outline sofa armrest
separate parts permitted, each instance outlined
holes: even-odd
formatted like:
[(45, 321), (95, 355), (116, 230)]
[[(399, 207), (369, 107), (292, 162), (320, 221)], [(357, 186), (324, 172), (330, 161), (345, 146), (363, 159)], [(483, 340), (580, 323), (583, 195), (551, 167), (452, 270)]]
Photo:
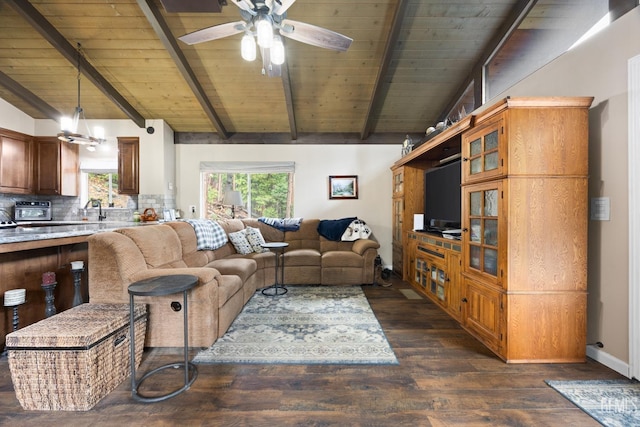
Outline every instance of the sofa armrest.
[(198, 277), (200, 284), (205, 284), (214, 281), (217, 277), (221, 275), (217, 268), (201, 267), (199, 268), (163, 268), (143, 270), (131, 277), (132, 281), (133, 282), (166, 275), (192, 275)]
[(352, 247), (352, 251), (362, 256), (366, 250), (371, 249), (378, 249), (380, 246), (378, 242), (374, 240), (368, 239), (359, 239), (354, 242)]

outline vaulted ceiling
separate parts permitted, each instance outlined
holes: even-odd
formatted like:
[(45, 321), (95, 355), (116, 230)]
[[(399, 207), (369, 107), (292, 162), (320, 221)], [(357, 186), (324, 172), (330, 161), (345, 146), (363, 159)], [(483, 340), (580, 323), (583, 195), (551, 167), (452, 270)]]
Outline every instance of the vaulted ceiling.
[(77, 43), (82, 44), (81, 104), (88, 119), (132, 119), (142, 128), (146, 119), (164, 119), (177, 133), (206, 132), (224, 141), (238, 133), (284, 134), (290, 142), (305, 134), (356, 134), (364, 143), (374, 135), (424, 133), (425, 129), (443, 118), (478, 72), (478, 66), (515, 31), (554, 33), (566, 28), (589, 27), (593, 22), (576, 23), (575, 15), (567, 12), (568, 4), (586, 6), (586, 2), (575, 0), (297, 0), (287, 11), (288, 18), (330, 29), (354, 39), (347, 52), (332, 51), (285, 39), (286, 59), (281, 78), (261, 75), (262, 61), (246, 62), (240, 56), (241, 34), (191, 46), (176, 39), (182, 35), (205, 27), (239, 20), (239, 9), (229, 0), (219, 13), (169, 13), (159, 0), (0, 0), (0, 97), (34, 118), (53, 118), (72, 114), (77, 103)]

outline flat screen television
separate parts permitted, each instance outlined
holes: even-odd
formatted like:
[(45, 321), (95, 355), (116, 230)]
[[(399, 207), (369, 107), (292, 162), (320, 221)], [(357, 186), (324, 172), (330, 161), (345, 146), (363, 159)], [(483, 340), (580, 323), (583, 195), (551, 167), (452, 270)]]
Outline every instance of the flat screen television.
[(427, 170), (424, 175), (424, 200), (425, 204), (424, 209), (424, 225), (426, 231), (443, 231), (449, 229), (459, 229), (461, 222), (461, 161), (457, 160), (439, 167)]

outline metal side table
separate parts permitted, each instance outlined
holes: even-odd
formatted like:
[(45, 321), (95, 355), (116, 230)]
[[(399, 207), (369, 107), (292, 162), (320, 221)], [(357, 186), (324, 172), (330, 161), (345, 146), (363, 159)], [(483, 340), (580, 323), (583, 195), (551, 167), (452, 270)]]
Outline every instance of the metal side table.
[[(275, 253), (275, 284), (262, 290), (262, 294), (269, 296), (285, 295), (289, 291), (284, 285), (284, 249), (290, 245), (284, 242), (269, 242), (260, 245), (262, 247)], [(278, 279), (278, 271), (280, 268), (280, 283)], [(280, 256), (282, 253), (282, 262), (280, 262)]]
[[(187, 292), (198, 284), (198, 277), (191, 275), (167, 275), (135, 282), (128, 287), (128, 292), (130, 296), (130, 345), (131, 379), (132, 397), (138, 401), (148, 403), (163, 401), (188, 390), (197, 377), (197, 367), (188, 360), (188, 311)], [(135, 354), (134, 308), (134, 296), (161, 296), (173, 294), (183, 292), (184, 349), (184, 361), (167, 364), (154, 369), (144, 374), (139, 381), (136, 381)], [(144, 396), (139, 393), (138, 389), (144, 380), (155, 373), (170, 368), (184, 368), (184, 385), (175, 391), (159, 396)], [(176, 311), (180, 310), (180, 303), (174, 302), (171, 307)]]

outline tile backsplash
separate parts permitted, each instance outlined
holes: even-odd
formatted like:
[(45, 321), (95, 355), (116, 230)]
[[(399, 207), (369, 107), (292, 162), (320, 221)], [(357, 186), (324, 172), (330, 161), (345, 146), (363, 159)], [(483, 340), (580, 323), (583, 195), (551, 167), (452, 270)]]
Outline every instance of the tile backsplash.
[[(82, 208), (79, 197), (59, 196), (23, 195), (8, 194), (0, 193), (0, 211), (9, 213), (12, 219), (15, 213), (15, 202), (20, 200), (47, 201), (51, 201), (52, 205), (52, 217), (54, 221), (76, 221), (82, 219)], [(131, 197), (130, 207), (124, 208), (116, 208), (102, 207), (103, 214), (107, 216), (107, 221), (132, 221), (134, 211), (140, 211), (141, 213), (147, 208), (153, 208), (161, 218), (163, 209), (169, 209), (176, 208), (176, 202), (175, 197), (162, 194), (139, 194), (141, 195)], [(98, 208), (90, 208), (88, 211), (88, 220), (98, 220)]]
[[(52, 219), (55, 221), (73, 221), (82, 219), (80, 201), (80, 197), (26, 195), (4, 194), (0, 192), (0, 209), (10, 214), (13, 219), (15, 212), (15, 202), (20, 200), (47, 201), (51, 201), (52, 205)], [(137, 210), (137, 206), (133, 206), (125, 209), (103, 207), (103, 213), (106, 213), (107, 221), (131, 221), (133, 216), (133, 211)], [(98, 208), (92, 208), (88, 210), (88, 220), (98, 220)], [(137, 202), (137, 197), (132, 197), (133, 203)]]

